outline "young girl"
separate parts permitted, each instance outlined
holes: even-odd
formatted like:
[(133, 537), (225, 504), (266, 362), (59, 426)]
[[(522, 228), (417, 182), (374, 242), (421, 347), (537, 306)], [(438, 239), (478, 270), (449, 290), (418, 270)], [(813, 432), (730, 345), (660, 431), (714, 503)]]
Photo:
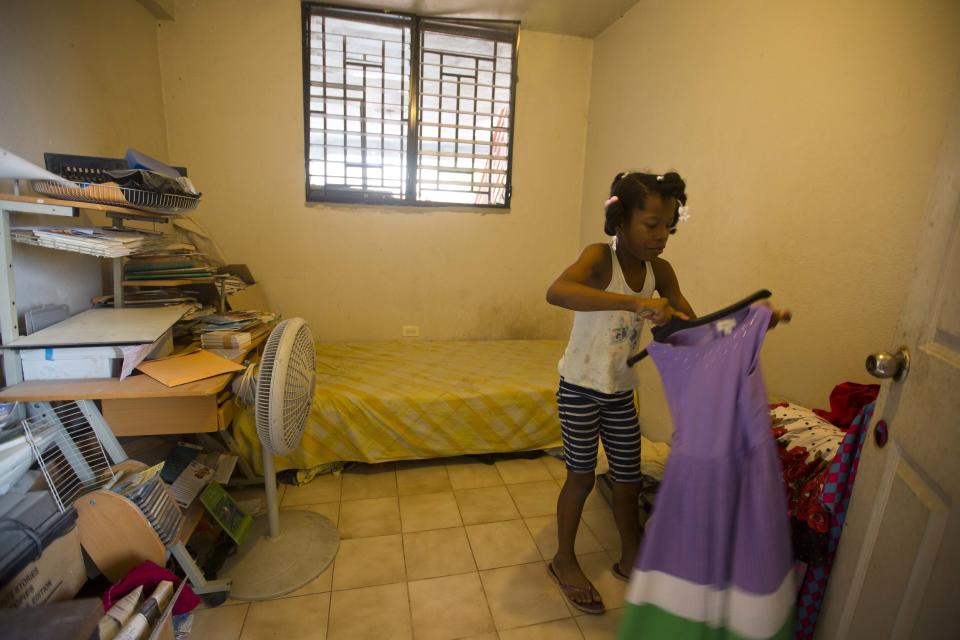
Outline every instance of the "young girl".
[(605, 609), (599, 594), (583, 573), (574, 553), (574, 542), (585, 500), (594, 486), (599, 437), (603, 440), (613, 482), (613, 513), (622, 543), (620, 559), (611, 569), (615, 576), (627, 581), (639, 544), (640, 431), (633, 399), (638, 367), (628, 368), (625, 361), (637, 352), (644, 318), (661, 325), (674, 316), (691, 319), (695, 315), (679, 287), (675, 273), (669, 263), (660, 257), (686, 203), (685, 183), (676, 172), (662, 175), (626, 172), (615, 176), (605, 208), (605, 233), (616, 237), (614, 243), (587, 246), (577, 261), (565, 270), (548, 289), (547, 302), (576, 311), (570, 341), (559, 366), (561, 380), (557, 394), (567, 475), (557, 506), (559, 549), (548, 569), (574, 607), (589, 613), (602, 613)]
[[(627, 582), (639, 545), (640, 432), (633, 396), (639, 367), (628, 368), (625, 361), (637, 352), (644, 318), (661, 325), (674, 316), (689, 320), (696, 316), (682, 293), (672, 266), (660, 256), (686, 209), (685, 181), (676, 173), (656, 174), (624, 172), (615, 176), (605, 208), (605, 232), (616, 238), (612, 244), (597, 243), (586, 247), (577, 261), (563, 272), (547, 291), (547, 302), (576, 311), (570, 340), (559, 366), (561, 379), (557, 396), (567, 474), (557, 507), (559, 549), (548, 568), (551, 577), (558, 583), (573, 606), (588, 613), (603, 613), (604, 606), (599, 594), (581, 570), (574, 552), (574, 542), (585, 500), (594, 486), (599, 437), (603, 442), (613, 483), (613, 514), (621, 540), (620, 560), (611, 567), (614, 576)], [(790, 317), (787, 311), (774, 311), (770, 326)]]

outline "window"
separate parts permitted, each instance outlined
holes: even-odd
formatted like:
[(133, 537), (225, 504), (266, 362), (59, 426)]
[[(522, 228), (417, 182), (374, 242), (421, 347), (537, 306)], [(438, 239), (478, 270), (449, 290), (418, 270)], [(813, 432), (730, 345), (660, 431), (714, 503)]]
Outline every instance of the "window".
[(448, 204), (506, 208), (510, 205), (517, 23), (420, 18), (416, 16), (379, 13), (304, 3), (304, 103), (307, 200), (315, 201), (361, 202), (424, 205)]

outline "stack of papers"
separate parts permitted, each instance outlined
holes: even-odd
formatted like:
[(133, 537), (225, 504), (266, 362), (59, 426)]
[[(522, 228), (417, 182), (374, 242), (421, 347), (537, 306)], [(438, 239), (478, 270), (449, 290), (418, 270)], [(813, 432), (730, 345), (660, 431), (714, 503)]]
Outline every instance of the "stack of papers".
[(126, 280), (142, 280), (195, 279), (208, 278), (213, 275), (213, 271), (202, 254), (198, 253), (194, 245), (177, 242), (167, 237), (160, 237), (153, 240), (138, 253), (137, 257), (126, 263), (124, 271)]
[(202, 318), (197, 329), (200, 334), (201, 344), (205, 349), (241, 350), (268, 332), (276, 318), (276, 314), (256, 311), (235, 311), (220, 315), (212, 315)]
[(141, 249), (145, 241), (145, 235), (135, 231), (120, 231), (98, 228), (70, 227), (20, 227), (12, 230), (13, 237), (17, 242), (86, 254), (99, 257), (114, 258), (132, 255)]

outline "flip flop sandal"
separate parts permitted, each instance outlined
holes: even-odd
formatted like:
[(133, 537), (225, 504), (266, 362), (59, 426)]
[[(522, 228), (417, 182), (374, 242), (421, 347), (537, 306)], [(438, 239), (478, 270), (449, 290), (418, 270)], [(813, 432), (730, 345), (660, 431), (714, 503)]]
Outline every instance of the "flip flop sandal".
[(571, 597), (570, 592), (592, 592), (596, 591), (591, 588), (587, 588), (579, 587), (562, 583), (555, 571), (551, 562), (548, 566), (548, 573), (552, 580), (559, 586), (570, 605), (583, 612), (595, 615), (603, 614), (606, 608), (601, 600), (595, 600), (589, 603), (581, 603), (577, 602)]
[(614, 577), (624, 582), (629, 582), (630, 578), (628, 574), (621, 572), (619, 563), (614, 563), (611, 568), (611, 571)]

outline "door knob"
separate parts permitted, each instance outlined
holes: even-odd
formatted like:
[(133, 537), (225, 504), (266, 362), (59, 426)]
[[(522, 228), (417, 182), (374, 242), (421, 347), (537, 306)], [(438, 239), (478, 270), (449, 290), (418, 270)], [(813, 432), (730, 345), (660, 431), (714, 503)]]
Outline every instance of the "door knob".
[(905, 379), (909, 371), (910, 361), (909, 351), (906, 347), (902, 347), (897, 353), (893, 354), (886, 352), (879, 352), (868, 356), (865, 363), (866, 369), (871, 375), (882, 379), (891, 378), (895, 381), (899, 382)]

